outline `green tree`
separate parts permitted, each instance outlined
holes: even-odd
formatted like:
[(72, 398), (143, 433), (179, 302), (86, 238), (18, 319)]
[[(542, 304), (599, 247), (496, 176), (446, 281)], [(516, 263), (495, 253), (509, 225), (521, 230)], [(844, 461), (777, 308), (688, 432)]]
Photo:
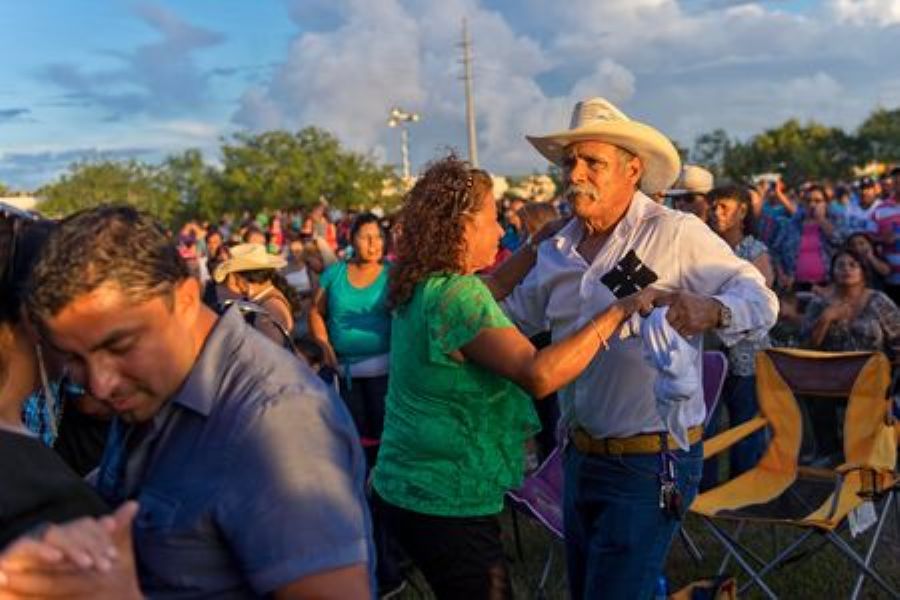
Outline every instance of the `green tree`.
[(215, 222), (228, 208), (223, 191), (220, 172), (204, 162), (202, 153), (196, 149), (190, 149), (181, 153), (167, 157), (163, 164), (163, 175), (167, 184), (179, 200), (179, 211), (178, 220), (183, 221), (196, 218)]
[(860, 125), (857, 134), (867, 160), (874, 160), (882, 162), (900, 162), (900, 107), (893, 110), (888, 110), (881, 108), (876, 110)]
[(167, 180), (161, 168), (147, 165), (134, 160), (123, 162), (107, 160), (74, 163), (59, 180), (38, 190), (38, 195), (44, 197), (40, 210), (47, 214), (63, 216), (79, 210), (109, 203), (126, 203), (152, 214), (164, 222), (171, 223), (178, 211), (178, 197)]
[(689, 156), (692, 163), (700, 165), (710, 170), (717, 181), (725, 175), (725, 164), (729, 153), (734, 146), (724, 129), (717, 129), (711, 132), (702, 134), (696, 138)]
[(274, 131), (258, 134), (240, 133), (222, 147), (223, 165), (221, 183), (227, 205), (233, 209), (244, 208), (253, 211), (299, 205), (310, 205), (322, 199), (341, 208), (378, 203), (385, 204), (381, 196), (385, 181), (396, 178), (393, 168), (378, 165), (372, 157), (343, 149), (337, 139), (329, 133), (317, 128), (309, 127), (295, 133)]
[(795, 184), (810, 178), (844, 178), (852, 175), (852, 168), (860, 162), (862, 149), (857, 139), (840, 129), (812, 122), (804, 125), (792, 118), (776, 128), (768, 130), (753, 137), (745, 143), (729, 142), (723, 132), (715, 132), (699, 137), (694, 149), (709, 156), (722, 157), (721, 171), (724, 176), (738, 181), (756, 173), (774, 171), (780, 172), (789, 183)]

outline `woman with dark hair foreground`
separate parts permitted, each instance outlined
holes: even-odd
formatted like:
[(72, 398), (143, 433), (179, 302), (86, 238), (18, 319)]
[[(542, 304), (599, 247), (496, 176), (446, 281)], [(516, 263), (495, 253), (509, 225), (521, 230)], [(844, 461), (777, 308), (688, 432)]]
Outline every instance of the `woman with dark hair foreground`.
[(812, 300), (806, 310), (803, 329), (808, 347), (828, 351), (875, 350), (886, 353), (895, 365), (900, 361), (900, 311), (888, 296), (870, 287), (865, 266), (865, 259), (849, 248), (844, 248), (836, 252), (831, 262), (830, 273), (833, 289), (826, 297), (817, 297)]
[(569, 336), (539, 351), (516, 329), (497, 304), (533, 266), (540, 238), (550, 235), (550, 228), (528, 241), (487, 279), (474, 275), (493, 262), (501, 235), (490, 176), (451, 156), (430, 165), (406, 197), (399, 218), (398, 259), (390, 274), (389, 301), (394, 310), (387, 412), (374, 479), (378, 507), (394, 535), (420, 569), (439, 598), (499, 598), (511, 595), (500, 540), (498, 514), (502, 509), (504, 492), (521, 483), (524, 465), (524, 441), (537, 430), (537, 420), (528, 394), (540, 399), (570, 382), (591, 362), (622, 322), (636, 311), (650, 309), (655, 291), (649, 289), (621, 300), (591, 318)]
[[(812, 299), (806, 309), (801, 334), (807, 347), (818, 350), (831, 351), (882, 351), (896, 366), (900, 360), (900, 310), (886, 294), (871, 288), (867, 276), (865, 259), (846, 246), (834, 254), (830, 264), (831, 290), (826, 296)], [(834, 402), (820, 403), (810, 402), (808, 406), (816, 443), (815, 460), (828, 465), (839, 457), (841, 449), (839, 421)]]
[[(12, 539), (35, 528), (85, 515), (97, 516), (107, 512), (107, 507), (88, 485), (69, 469), (59, 457), (23, 425), (22, 410), (25, 400), (48, 379), (40, 343), (22, 317), (22, 300), (25, 283), (35, 258), (50, 230), (52, 224), (4, 210), (0, 215), (0, 470), (2, 477), (0, 488), (0, 549)], [(50, 394), (48, 386), (43, 391)]]
[(50, 597), (55, 591), (44, 580), (31, 574), (26, 566), (36, 556), (63, 569), (76, 569), (93, 574), (83, 578), (88, 586), (84, 597), (103, 599), (139, 597), (131, 547), (130, 524), (135, 512), (133, 502), (122, 508), (113, 516), (94, 519), (108, 513), (108, 508), (96, 493), (22, 423), (22, 405), (32, 391), (42, 387), (45, 394), (50, 393), (40, 342), (23, 317), (22, 300), (26, 283), (35, 259), (52, 227), (51, 223), (0, 205), (0, 474), (0, 580), (8, 593), (28, 591), (28, 597)]

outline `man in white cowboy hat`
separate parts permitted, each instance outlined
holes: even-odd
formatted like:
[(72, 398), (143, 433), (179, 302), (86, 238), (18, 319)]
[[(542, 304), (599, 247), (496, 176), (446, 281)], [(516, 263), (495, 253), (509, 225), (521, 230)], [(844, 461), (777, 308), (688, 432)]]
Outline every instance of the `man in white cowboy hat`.
[[(605, 99), (593, 98), (576, 104), (570, 130), (528, 139), (542, 155), (563, 168), (566, 197), (575, 218), (537, 249), (536, 267), (505, 301), (504, 307), (527, 334), (550, 328), (554, 339), (562, 339), (619, 297), (652, 284), (662, 290), (655, 303), (667, 306), (667, 323), (679, 334), (692, 359), (684, 362), (685, 376), (700, 380), (702, 332), (713, 329), (728, 343), (767, 331), (776, 320), (777, 300), (755, 267), (735, 257), (731, 249), (697, 218), (654, 203), (647, 195), (668, 189), (680, 173), (680, 159), (671, 142), (653, 127), (631, 120)], [(577, 379), (561, 391), (562, 410), (572, 443), (566, 451), (564, 508), (569, 582), (572, 598), (645, 598), (651, 596), (681, 514), (695, 496), (702, 465), (701, 432), (706, 410), (699, 385), (687, 399), (677, 424), (686, 433), (686, 449), (680, 450), (657, 411), (658, 371), (644, 359), (643, 343), (629, 322)]]
[[(294, 327), (293, 310), (290, 302), (283, 291), (276, 286), (274, 276), (276, 271), (286, 266), (287, 262), (283, 257), (270, 254), (262, 244), (247, 243), (234, 246), (230, 251), (230, 257), (218, 265), (213, 274), (214, 281), (225, 288), (217, 291), (220, 303), (224, 306), (228, 306), (234, 301), (245, 299), (252, 305), (241, 304), (241, 308), (250, 324), (277, 344), (291, 347), (290, 334)], [(252, 310), (255, 304), (260, 310)]]
[(702, 167), (695, 165), (685, 165), (680, 175), (672, 188), (666, 191), (666, 196), (671, 198), (673, 209), (694, 214), (703, 222), (708, 222), (709, 208), (706, 195), (714, 188), (714, 177), (709, 171)]

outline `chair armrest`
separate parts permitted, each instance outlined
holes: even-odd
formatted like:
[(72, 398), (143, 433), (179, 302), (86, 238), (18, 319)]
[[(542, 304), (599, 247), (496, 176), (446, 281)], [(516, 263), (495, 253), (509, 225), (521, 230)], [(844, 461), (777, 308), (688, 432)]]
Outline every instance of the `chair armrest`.
[(844, 463), (834, 468), (835, 472), (842, 474), (857, 470), (865, 470), (878, 471), (882, 470), (877, 467), (870, 465), (862, 463)]
[(725, 450), (736, 443), (755, 432), (765, 427), (769, 423), (766, 419), (758, 416), (735, 427), (727, 430), (707, 440), (704, 440), (704, 459), (711, 457)]
[(845, 463), (835, 468), (835, 471), (842, 480), (849, 473), (855, 471), (861, 471), (860, 480), (860, 489), (857, 494), (864, 498), (873, 498), (878, 497), (888, 490), (898, 485), (898, 480), (894, 472), (889, 469), (861, 463)]

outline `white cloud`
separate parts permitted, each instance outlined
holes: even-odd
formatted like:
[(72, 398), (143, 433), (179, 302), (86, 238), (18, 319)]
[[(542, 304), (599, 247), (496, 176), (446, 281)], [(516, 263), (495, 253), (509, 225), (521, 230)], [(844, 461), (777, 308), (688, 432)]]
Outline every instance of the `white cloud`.
[[(719, 127), (742, 138), (795, 117), (853, 129), (877, 104), (891, 108), (900, 103), (900, 66), (888, 49), (895, 49), (900, 13), (900, 0), (831, 0), (802, 12), (787, 10), (784, 2), (709, 0), (691, 5), (681, 0), (298, 0), (288, 7), (300, 31), (269, 77), (244, 90), (231, 117), (234, 124), (256, 131), (317, 125), (335, 133), (347, 145), (399, 164), (399, 135), (385, 125), (388, 111), (393, 104), (421, 113), (422, 121), (409, 127), (414, 167), (422, 164), (449, 146), (466, 149), (459, 41), (462, 16), (468, 17), (474, 45), (476, 103), (481, 164), (497, 172), (511, 174), (546, 168), (544, 162), (524, 140), (524, 134), (543, 133), (566, 127), (573, 102), (590, 96), (605, 95), (634, 118), (651, 123), (686, 146), (700, 133)], [(230, 127), (213, 125), (204, 113), (195, 120), (167, 120), (139, 125), (141, 142), (174, 149), (197, 145), (209, 151)], [(163, 33), (167, 44), (190, 53), (217, 43), (215, 35), (152, 12), (142, 17)], [(82, 84), (78, 70), (59, 74), (71, 88)], [(115, 133), (90, 143), (102, 149), (115, 141)], [(167, 90), (181, 79), (158, 76)], [(200, 71), (190, 59), (186, 71)], [(92, 89), (109, 89), (91, 80)], [(130, 101), (126, 88), (120, 101)]]
[(900, 24), (900, 0), (830, 0), (830, 7), (838, 20), (856, 25), (872, 24), (883, 27)]

